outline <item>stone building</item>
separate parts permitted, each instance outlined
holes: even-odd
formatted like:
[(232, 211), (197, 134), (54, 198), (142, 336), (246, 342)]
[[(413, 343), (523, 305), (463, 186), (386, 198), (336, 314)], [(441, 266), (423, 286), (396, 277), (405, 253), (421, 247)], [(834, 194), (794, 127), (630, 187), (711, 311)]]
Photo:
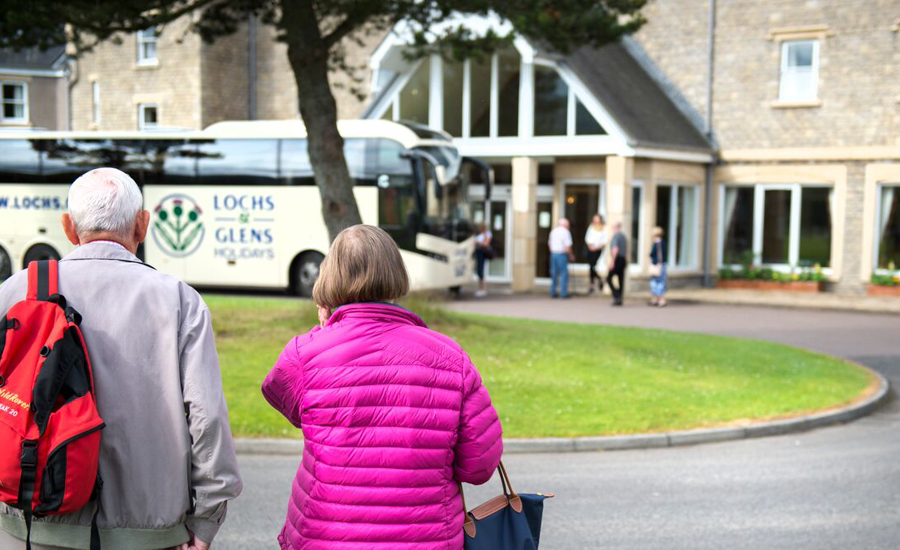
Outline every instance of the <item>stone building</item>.
[[(447, 63), (436, 56), (412, 63), (400, 55), (408, 40), (401, 25), (372, 53), (374, 97), (365, 113), (366, 117), (416, 120), (451, 133), (462, 152), (492, 162), (498, 184), (491, 201), (478, 209), (493, 229), (500, 253), (490, 266), (491, 277), (525, 290), (546, 276), (545, 234), (561, 214), (573, 219), (576, 256), (589, 214), (599, 212), (624, 222), (632, 242), (631, 278), (639, 284), (646, 278), (651, 229), (658, 224), (666, 230), (670, 253), (670, 278), (674, 284), (692, 283), (745, 261), (787, 272), (821, 269), (834, 291), (862, 293), (872, 274), (900, 267), (900, 10), (895, 3), (873, 0), (850, 3), (839, 0), (732, 0), (725, 2), (690, 0), (650, 0), (644, 12), (649, 22), (636, 36), (598, 50), (584, 48), (566, 56), (544, 51), (520, 37), (511, 48), (483, 62)], [(488, 19), (471, 19), (468, 25), (504, 25)]]
[[(299, 116), (296, 86), (286, 53), (286, 45), (275, 40), (275, 28), (250, 21), (232, 35), (220, 38), (211, 44), (204, 43), (197, 34), (189, 32), (190, 19), (186, 16), (158, 30), (152, 29), (105, 42), (73, 61), (72, 102), (72, 130), (130, 130), (152, 128), (182, 128), (201, 129), (222, 120), (267, 119), (294, 119)], [(340, 118), (357, 118), (365, 102), (351, 94), (348, 85), (335, 92)], [(382, 36), (365, 36), (363, 48), (347, 40), (348, 63), (365, 68), (367, 55)], [(333, 75), (335, 82), (348, 81), (345, 75)], [(368, 77), (364, 69), (360, 77)]]
[(36, 48), (16, 52), (10, 49), (0, 49), (0, 128), (41, 128), (51, 130), (68, 130), (69, 118), (69, 99), (65, 48), (61, 46), (42, 51)]
[[(900, 267), (900, 9), (895, 2), (826, 0), (649, 0), (644, 10), (649, 23), (634, 36), (601, 49), (583, 48), (564, 56), (519, 37), (510, 48), (485, 59), (450, 64), (437, 56), (411, 61), (402, 54), (410, 40), (402, 24), (385, 36), (365, 36), (362, 45), (347, 41), (348, 63), (367, 67), (360, 75), (369, 85), (364, 101), (351, 94), (346, 76), (333, 74), (340, 118), (410, 119), (450, 133), (463, 154), (482, 158), (493, 165), (497, 184), (488, 202), (483, 188), (473, 188), (477, 218), (487, 221), (494, 231), (497, 256), (489, 265), (490, 278), (525, 290), (547, 279), (546, 234), (561, 215), (573, 219), (576, 255), (583, 258), (582, 236), (591, 212), (623, 221), (632, 244), (629, 277), (639, 286), (646, 280), (651, 228), (660, 224), (668, 234), (671, 284), (696, 284), (744, 261), (787, 272), (820, 268), (835, 292), (860, 293), (873, 275)], [(148, 31), (103, 44), (70, 66), (72, 130), (128, 130), (153, 127), (201, 128), (228, 119), (290, 119), (298, 117), (296, 88), (284, 45), (274, 40), (274, 29), (253, 23), (209, 46), (189, 31), (187, 18), (157, 32)], [(64, 111), (57, 100), (53, 110), (34, 110), (34, 126), (63, 127)], [(463, 24), (507, 30), (501, 20), (467, 17)]]

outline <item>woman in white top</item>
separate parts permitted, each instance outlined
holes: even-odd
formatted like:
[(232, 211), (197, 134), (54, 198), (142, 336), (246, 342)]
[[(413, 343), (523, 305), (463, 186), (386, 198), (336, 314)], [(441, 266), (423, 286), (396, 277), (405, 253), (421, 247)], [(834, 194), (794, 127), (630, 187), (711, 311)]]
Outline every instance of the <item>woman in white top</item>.
[(590, 286), (589, 293), (593, 293), (595, 289), (594, 283), (596, 279), (598, 290), (602, 292), (603, 286), (603, 280), (597, 271), (597, 267), (598, 261), (607, 243), (607, 234), (604, 227), (604, 218), (599, 214), (595, 214), (592, 219), (592, 223), (588, 228), (585, 235), (585, 243), (588, 253), (588, 261), (590, 277)]
[(485, 267), (486, 261), (493, 257), (493, 250), (491, 246), (492, 234), (487, 228), (484, 223), (480, 222), (476, 224), (475, 250), (476, 262), (476, 272), (479, 279), (479, 289), (475, 296), (482, 297), (486, 295)]

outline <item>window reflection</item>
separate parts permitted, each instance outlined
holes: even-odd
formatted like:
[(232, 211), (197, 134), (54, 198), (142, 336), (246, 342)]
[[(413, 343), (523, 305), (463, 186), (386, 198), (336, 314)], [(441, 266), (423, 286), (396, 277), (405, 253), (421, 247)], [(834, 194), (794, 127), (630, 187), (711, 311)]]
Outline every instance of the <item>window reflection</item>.
[(555, 70), (547, 67), (535, 66), (534, 115), (534, 135), (539, 136), (565, 135), (567, 128), (568, 87)]
[(481, 59), (471, 59), (470, 66), (470, 134), (473, 137), (489, 137), (490, 125), (491, 56), (485, 56)]
[(463, 63), (447, 61), (443, 61), (443, 129), (455, 137), (462, 137), (462, 125), (463, 71), (464, 67)]
[(519, 87), (520, 69), (520, 56), (515, 48), (507, 48), (497, 54), (498, 66), (498, 136), (518, 136)]
[(417, 122), (428, 125), (429, 97), (430, 60), (427, 56), (420, 64), (410, 79), (406, 84), (400, 94), (400, 119)]

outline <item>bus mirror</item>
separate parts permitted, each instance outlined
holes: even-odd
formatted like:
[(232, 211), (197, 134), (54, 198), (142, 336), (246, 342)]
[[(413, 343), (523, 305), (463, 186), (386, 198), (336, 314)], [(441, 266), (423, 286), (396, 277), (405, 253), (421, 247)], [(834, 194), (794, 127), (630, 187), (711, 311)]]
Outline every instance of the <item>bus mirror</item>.
[(446, 179), (446, 168), (441, 165), (435, 165), (435, 170), (438, 182), (441, 186), (449, 184)]

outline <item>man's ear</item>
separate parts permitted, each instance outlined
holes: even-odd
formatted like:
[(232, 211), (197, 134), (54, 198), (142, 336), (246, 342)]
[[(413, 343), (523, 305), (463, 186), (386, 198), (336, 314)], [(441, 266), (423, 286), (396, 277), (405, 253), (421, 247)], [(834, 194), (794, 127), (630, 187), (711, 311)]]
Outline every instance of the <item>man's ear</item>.
[(146, 210), (142, 210), (138, 213), (135, 225), (134, 241), (136, 246), (144, 242), (148, 230), (150, 219), (150, 213)]
[(61, 219), (64, 232), (67, 238), (72, 244), (77, 246), (81, 244), (77, 232), (74, 222), (69, 213), (63, 213)]

